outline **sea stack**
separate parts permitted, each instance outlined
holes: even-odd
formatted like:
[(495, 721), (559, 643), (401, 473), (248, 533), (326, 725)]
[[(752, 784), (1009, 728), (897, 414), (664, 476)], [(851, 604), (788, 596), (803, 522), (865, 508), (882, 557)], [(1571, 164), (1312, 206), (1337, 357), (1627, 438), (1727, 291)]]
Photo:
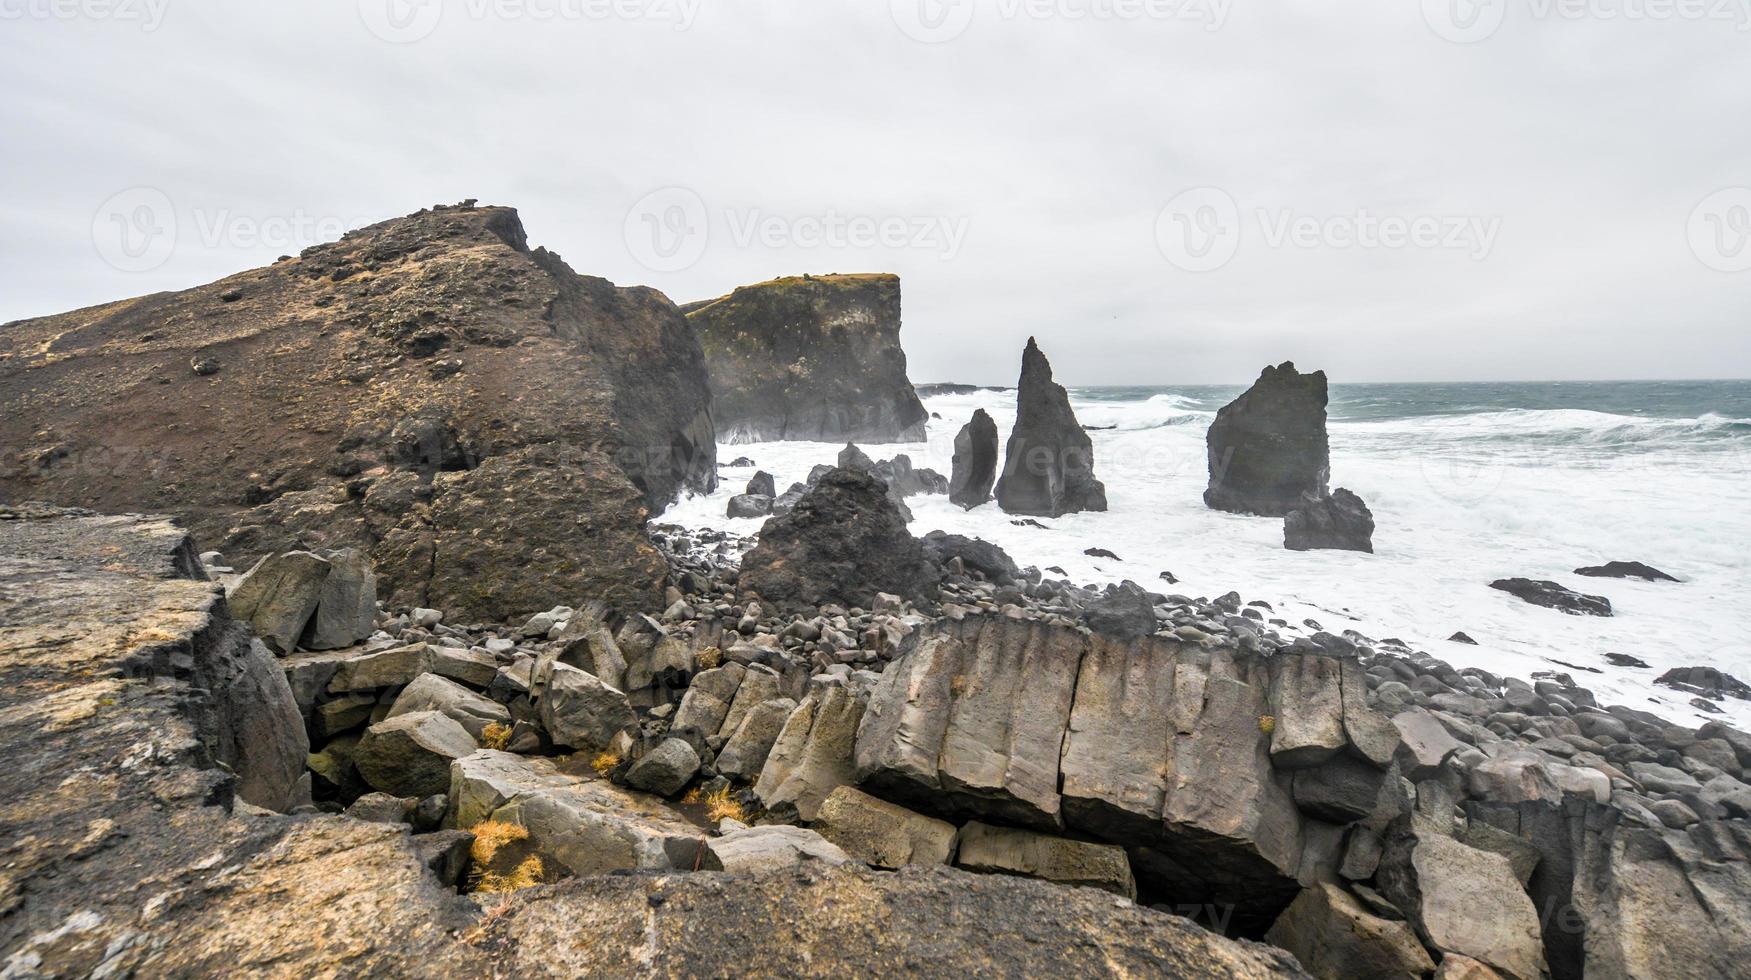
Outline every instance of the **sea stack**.
[(731, 443), (792, 440), (875, 444), (923, 441), (927, 414), (907, 376), (906, 358), (900, 344), (901, 291), (899, 278), (891, 273), (789, 277), (738, 288), (725, 297), (684, 307), (706, 355), (716, 427), (720, 440)]
[(990, 500), (998, 459), (998, 435), (995, 423), (983, 409), (978, 409), (968, 423), (960, 430), (955, 439), (949, 490), (951, 502), (969, 510), (982, 505)]
[(1323, 370), (1302, 375), (1290, 361), (1275, 367), (1266, 367), (1254, 386), (1220, 410), (1206, 437), (1210, 480), (1204, 498), (1208, 507), (1224, 511), (1283, 517), (1296, 507), (1304, 493), (1326, 496), (1329, 477), (1329, 446), (1326, 428), (1327, 380)]
[(1073, 414), (1065, 388), (1054, 382), (1050, 364), (1031, 336), (1024, 351), (1018, 391), (1018, 416), (1007, 445), (1003, 476), (997, 482), (995, 493), (1002, 511), (1013, 514), (1055, 517), (1077, 511), (1105, 511), (1107, 507), (1104, 485), (1094, 476), (1092, 442)]

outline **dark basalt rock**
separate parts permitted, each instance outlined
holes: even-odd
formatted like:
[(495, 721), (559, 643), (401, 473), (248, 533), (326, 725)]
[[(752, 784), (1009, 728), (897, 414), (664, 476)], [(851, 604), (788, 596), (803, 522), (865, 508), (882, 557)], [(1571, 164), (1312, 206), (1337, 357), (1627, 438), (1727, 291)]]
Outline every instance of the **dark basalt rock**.
[(1022, 571), (1002, 548), (984, 540), (936, 530), (927, 534), (922, 540), (927, 555), (938, 564), (947, 565), (951, 559), (960, 558), (964, 567), (978, 572), (996, 584), (1005, 585), (1019, 581), (1023, 576)]
[(1109, 550), (1096, 547), (1092, 547), (1084, 550), (1083, 555), (1091, 557), (1107, 559), (1117, 561), (1122, 561), (1121, 557)]
[(729, 500), (725, 515), (732, 518), (751, 518), (767, 516), (773, 513), (774, 497), (762, 494), (749, 493), (735, 496)]
[(1284, 546), (1289, 550), (1303, 551), (1319, 549), (1346, 550), (1373, 553), (1372, 536), (1375, 526), (1373, 516), (1361, 498), (1344, 488), (1339, 488), (1329, 495), (1304, 494), (1295, 508), (1284, 518)]
[(821, 477), (789, 513), (771, 518), (761, 530), (759, 544), (743, 558), (739, 586), (785, 608), (812, 607), (827, 603), (871, 608), (877, 592), (892, 593), (922, 604), (935, 603), (943, 569), (927, 557), (921, 542), (910, 534), (884, 483), (865, 471), (838, 467)]
[(720, 299), (691, 305), (686, 317), (699, 336), (708, 364), (714, 417), (721, 440), (732, 443), (785, 440), (883, 443), (923, 441), (926, 413), (906, 374), (906, 358), (900, 344), (901, 292), (899, 277), (888, 274), (789, 277), (743, 287)]
[(1006, 513), (1055, 517), (1077, 511), (1106, 511), (1107, 505), (1104, 485), (1095, 477), (1092, 443), (1074, 416), (1065, 389), (1053, 381), (1051, 366), (1032, 337), (1024, 351), (1018, 394), (1018, 416), (1007, 445), (1004, 469), (995, 491), (999, 505)]
[(1614, 614), (1608, 598), (1577, 593), (1553, 581), (1512, 578), (1491, 582), (1491, 588), (1506, 592), (1532, 604), (1560, 610), (1568, 614), (1608, 617)]
[[(7, 325), (0, 351), (0, 498), (52, 500), (105, 510), (171, 509), (203, 541), (245, 566), (264, 554), (354, 547), (371, 557), (386, 602), (418, 605), (445, 596), (446, 612), (471, 621), (531, 614), (567, 596), (601, 595), (604, 583), (635, 604), (660, 599), (666, 573), (642, 523), (684, 488), (704, 492), (715, 486), (715, 446), (704, 355), (680, 311), (661, 293), (577, 274), (551, 252), (530, 248), (516, 211), (505, 207), (444, 206), (367, 227), (289, 259), (203, 286)], [(447, 573), (444, 562), (482, 542), (547, 570), (537, 575)], [(225, 371), (199, 379), (201, 394), (148, 382), (152, 376), (183, 376), (189, 363), (222, 358)], [(465, 360), (466, 372), (434, 379), (425, 358)], [(508, 499), (540, 498), (514, 519), (498, 520)], [(68, 452), (44, 467), (34, 457), (55, 446)], [(245, 299), (225, 304), (219, 296), (240, 289)], [(587, 523), (589, 542), (567, 543)], [(547, 561), (527, 560), (557, 546)]]
[(1458, 631), (1447, 639), (1451, 642), (1455, 642), (1467, 645), (1477, 645), (1477, 641), (1462, 631)]
[(1715, 700), (1727, 697), (1751, 701), (1751, 687), (1729, 674), (1707, 666), (1673, 668), (1660, 676), (1655, 683)]
[(1607, 578), (1638, 578), (1650, 581), (1677, 582), (1681, 580), (1641, 562), (1612, 561), (1600, 566), (1592, 566), (1575, 569), (1575, 574), (1588, 577)]
[(998, 463), (998, 435), (995, 423), (983, 409), (978, 409), (956, 436), (949, 488), (950, 501), (966, 509), (973, 509), (989, 501)]
[(769, 497), (777, 496), (774, 475), (764, 471), (759, 471), (749, 480), (744, 493), (750, 495), (759, 495)]
[(1136, 638), (1154, 633), (1158, 626), (1154, 609), (1155, 597), (1134, 582), (1127, 580), (1118, 585), (1111, 587), (1102, 596), (1085, 606), (1084, 618), (1089, 627), (1096, 632), (1123, 638)]
[(1641, 659), (1629, 655), (1618, 653), (1606, 653), (1605, 658), (1612, 666), (1646, 669), (1652, 666)]
[(1326, 494), (1329, 476), (1329, 448), (1326, 427), (1327, 380), (1323, 372), (1301, 374), (1290, 361), (1276, 367), (1267, 367), (1249, 390), (1220, 410), (1206, 437), (1210, 480), (1203, 499), (1211, 509), (1282, 517), (1296, 507), (1304, 493)]

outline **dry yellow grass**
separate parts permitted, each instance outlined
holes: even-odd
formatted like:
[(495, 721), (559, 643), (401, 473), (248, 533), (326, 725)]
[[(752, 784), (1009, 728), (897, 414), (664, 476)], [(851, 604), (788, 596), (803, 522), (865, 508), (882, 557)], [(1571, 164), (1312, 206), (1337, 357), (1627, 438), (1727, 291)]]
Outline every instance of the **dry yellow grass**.
[(605, 777), (620, 763), (621, 759), (618, 755), (605, 751), (596, 755), (591, 761), (591, 768), (600, 776)]
[(703, 802), (702, 788), (696, 785), (688, 790), (681, 800), (681, 804), (692, 805)]
[(705, 796), (704, 801), (707, 806), (707, 818), (714, 822), (726, 819), (732, 819), (746, 824), (747, 815), (744, 807), (740, 801), (732, 797), (730, 789), (726, 787)]
[(506, 749), (511, 738), (512, 730), (510, 726), (497, 722), (486, 725), (482, 733), (481, 742), (484, 748), (502, 751)]
[(695, 657), (698, 669), (703, 670), (714, 669), (722, 664), (722, 651), (717, 647), (708, 647), (698, 652)]
[(539, 856), (531, 855), (521, 862), (511, 873), (504, 875), (488, 872), (482, 873), (476, 882), (473, 890), (482, 893), (505, 893), (531, 887), (541, 884), (545, 869)]
[(509, 843), (526, 840), (529, 835), (527, 829), (519, 825), (490, 819), (481, 822), (468, 830), (476, 836), (470, 851), (470, 856), (476, 865), (483, 866), (490, 864), (500, 848)]
[(1276, 726), (1276, 718), (1272, 715), (1261, 715), (1258, 721), (1260, 731), (1268, 736), (1273, 733)]

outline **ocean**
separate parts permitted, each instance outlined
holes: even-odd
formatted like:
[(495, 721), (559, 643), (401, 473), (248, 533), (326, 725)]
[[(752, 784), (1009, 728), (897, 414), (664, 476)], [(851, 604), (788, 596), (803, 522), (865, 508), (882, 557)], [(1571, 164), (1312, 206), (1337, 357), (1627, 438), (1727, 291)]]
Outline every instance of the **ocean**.
[[(1200, 500), (1208, 478), (1203, 437), (1216, 412), (1245, 386), (1071, 387), (1072, 406), (1093, 439), (1096, 475), (1106, 483), (1110, 511), (1039, 520), (1045, 529), (1017, 525), (993, 503), (966, 513), (942, 496), (910, 497), (914, 534), (939, 528), (996, 542), (1022, 565), (1060, 566), (1075, 583), (1094, 584), (1131, 579), (1159, 593), (1214, 597), (1234, 589), (1247, 600), (1264, 599), (1299, 632), (1353, 629), (1375, 639), (1394, 637), (1451, 663), (1526, 678), (1540, 671), (1566, 671), (1605, 703), (1622, 703), (1692, 725), (1714, 718), (1751, 725), (1751, 702), (1726, 700), (1723, 715), (1703, 714), (1684, 695), (1652, 683), (1670, 666), (1710, 665), (1751, 682), (1751, 381), (1332, 385), (1329, 413), (1332, 485), (1359, 493), (1375, 514), (1375, 554), (1284, 550), (1280, 520), (1211, 512)], [(924, 399), (931, 417), (927, 442), (865, 447), (876, 460), (907, 452), (915, 464), (950, 473), (953, 437), (978, 407), (993, 415), (1003, 442), (1014, 421), (1014, 391), (943, 395)], [(1578, 617), (1530, 605), (1487, 586), (1505, 576), (1547, 579), (1612, 600), (1614, 618)], [(838, 453), (839, 445), (794, 442), (720, 446), (720, 461), (746, 456), (776, 476), (780, 491)], [(761, 521), (726, 519), (725, 506), (756, 469), (725, 467), (718, 492), (680, 501), (662, 520), (753, 535)], [(1581, 577), (1573, 569), (1613, 560), (1642, 561), (1680, 578), (1677, 584)], [(1603, 655), (1625, 653), (1652, 665), (1647, 669), (1613, 667)], [(1088, 558), (1087, 548), (1107, 548), (1122, 560)], [(1456, 630), (1466, 632), (1478, 646), (1447, 641)]]

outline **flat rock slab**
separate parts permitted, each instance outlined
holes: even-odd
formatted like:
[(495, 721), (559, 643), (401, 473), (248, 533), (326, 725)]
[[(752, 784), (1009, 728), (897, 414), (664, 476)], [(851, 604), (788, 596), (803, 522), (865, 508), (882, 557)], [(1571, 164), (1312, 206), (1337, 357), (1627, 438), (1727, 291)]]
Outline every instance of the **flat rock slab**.
[(954, 824), (927, 816), (870, 795), (850, 786), (840, 786), (832, 792), (817, 811), (814, 826), (822, 835), (856, 858), (874, 866), (891, 869), (913, 864), (931, 865), (946, 863), (956, 847), (957, 829)]
[(956, 865), (971, 870), (1022, 875), (1064, 884), (1099, 888), (1132, 899), (1136, 898), (1136, 887), (1125, 852), (1119, 847), (1075, 840), (1014, 828), (998, 827), (972, 821), (960, 830)]

